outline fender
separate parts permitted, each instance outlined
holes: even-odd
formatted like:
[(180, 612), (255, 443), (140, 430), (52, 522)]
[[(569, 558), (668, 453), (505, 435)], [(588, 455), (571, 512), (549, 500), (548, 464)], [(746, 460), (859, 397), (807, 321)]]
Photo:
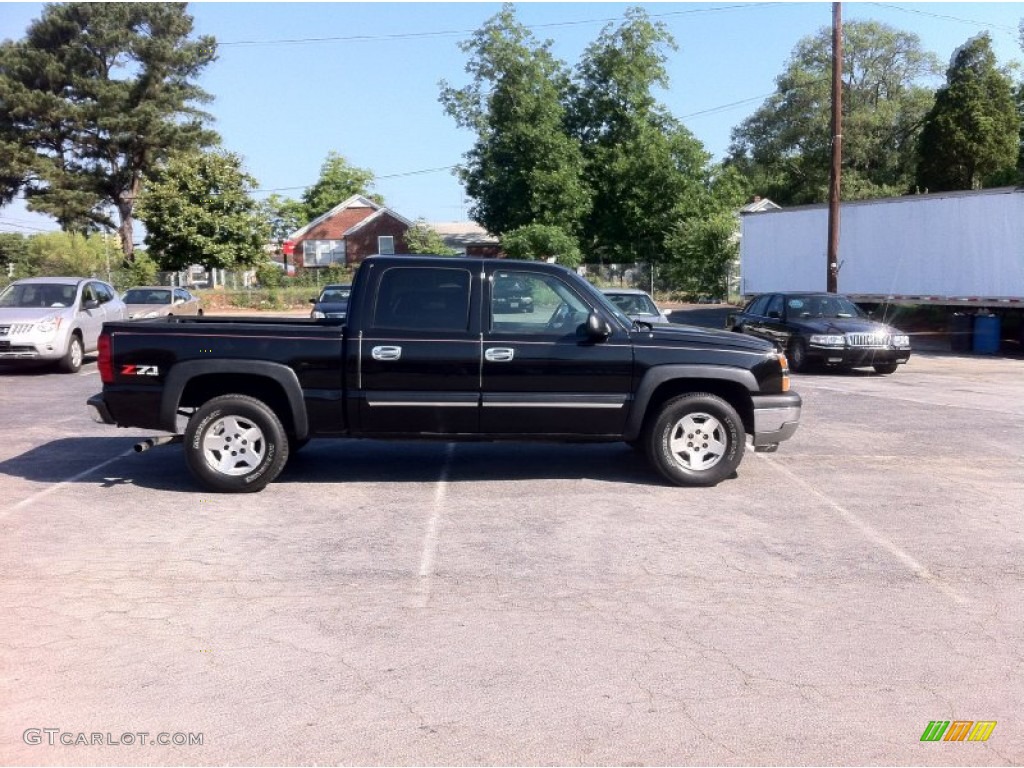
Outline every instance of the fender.
[(723, 366), (682, 364), (680, 365), (663, 365), (651, 367), (643, 375), (637, 388), (624, 431), (624, 440), (634, 440), (639, 437), (650, 400), (658, 387), (667, 382), (677, 380), (716, 380), (739, 384), (749, 393), (755, 393), (761, 390), (751, 370)]
[(164, 382), (160, 410), (160, 422), (163, 429), (172, 433), (176, 432), (177, 409), (183, 392), (189, 382), (198, 376), (210, 374), (229, 374), (233, 376), (258, 376), (272, 380), (281, 386), (286, 396), (295, 428), (295, 437), (301, 440), (308, 436), (308, 419), (301, 386), (294, 370), (283, 364), (264, 361), (231, 359), (227, 360), (198, 360), (181, 362), (173, 365)]

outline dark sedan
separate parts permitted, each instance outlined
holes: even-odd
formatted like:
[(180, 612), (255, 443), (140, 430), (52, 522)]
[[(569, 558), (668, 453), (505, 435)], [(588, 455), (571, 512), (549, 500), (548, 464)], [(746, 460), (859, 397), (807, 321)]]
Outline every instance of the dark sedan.
[(846, 296), (826, 293), (775, 293), (762, 295), (753, 299), (739, 312), (729, 316), (726, 326), (732, 330), (760, 337), (774, 342), (779, 349), (786, 352), (792, 371), (804, 371), (813, 364), (839, 368), (872, 367), (878, 374), (891, 374), (911, 357), (910, 336), (895, 328), (874, 320)]
[(351, 291), (351, 285), (331, 284), (324, 286), (318, 298), (311, 298), (310, 301), (313, 305), (310, 316), (315, 319), (323, 318), (338, 319), (345, 319), (347, 315), (347, 308)]

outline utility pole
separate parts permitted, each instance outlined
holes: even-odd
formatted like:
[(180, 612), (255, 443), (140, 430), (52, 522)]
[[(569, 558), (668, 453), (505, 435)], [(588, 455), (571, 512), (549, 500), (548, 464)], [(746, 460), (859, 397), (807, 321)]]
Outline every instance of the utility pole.
[(827, 292), (835, 294), (838, 290), (841, 165), (842, 157), (842, 35), (841, 2), (833, 2), (832, 50), (832, 147), (829, 200), (827, 271)]

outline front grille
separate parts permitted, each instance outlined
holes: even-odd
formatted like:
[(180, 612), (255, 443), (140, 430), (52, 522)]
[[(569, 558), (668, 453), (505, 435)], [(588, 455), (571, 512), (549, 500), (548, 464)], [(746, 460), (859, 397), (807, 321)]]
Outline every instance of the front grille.
[(880, 333), (850, 333), (846, 334), (847, 344), (852, 347), (887, 347), (891, 345), (891, 339), (889, 334), (878, 332)]
[(15, 323), (17, 324), (5, 325), (0, 325), (0, 336), (16, 335), (30, 332), (33, 326), (33, 323)]

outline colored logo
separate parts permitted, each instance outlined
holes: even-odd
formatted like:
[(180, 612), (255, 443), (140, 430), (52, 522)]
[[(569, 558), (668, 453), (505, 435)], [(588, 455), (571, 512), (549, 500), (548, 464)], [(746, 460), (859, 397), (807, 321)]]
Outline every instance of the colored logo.
[(930, 721), (921, 737), (921, 741), (935, 742), (940, 741), (987, 741), (997, 724), (997, 721)]

